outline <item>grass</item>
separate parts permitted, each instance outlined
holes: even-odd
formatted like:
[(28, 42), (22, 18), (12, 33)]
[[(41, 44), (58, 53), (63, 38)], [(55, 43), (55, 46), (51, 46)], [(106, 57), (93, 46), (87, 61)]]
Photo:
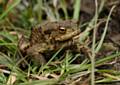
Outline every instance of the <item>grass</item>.
[(73, 19), (79, 20), (80, 12), (80, 10), (81, 0), (75, 0), (74, 9)]
[[(75, 0), (73, 3), (73, 10), (75, 11), (69, 12), (73, 14), (72, 15), (72, 17), (69, 13), (67, 7), (67, 3), (63, 0), (60, 1), (60, 5), (58, 6), (56, 2), (54, 0), (53, 2), (54, 4), (52, 8), (49, 4), (53, 1), (51, 0), (47, 2), (41, 0), (35, 0), (31, 2), (25, 2), (23, 1), (24, 4), (29, 4), (29, 6), (25, 6), (19, 2), (21, 1), (19, 0), (10, 0), (12, 1), (6, 4), (5, 4), (1, 2), (0, 4), (3, 4), (4, 7), (2, 9), (3, 11), (0, 16), (0, 25), (1, 23), (0, 32), (0, 62), (0, 84), (4, 85), (40, 85), (38, 84), (45, 85), (51, 85), (64, 83), (68, 82), (70, 85), (70, 83), (75, 84), (78, 80), (78, 82), (83, 81), (84, 78), (88, 79), (88, 82), (91, 81), (91, 85), (95, 85), (95, 83), (109, 82), (113, 82), (114, 80), (119, 81), (120, 72), (119, 74), (119, 72), (112, 69), (97, 69), (97, 67), (101, 66), (107, 63), (112, 61), (116, 58), (120, 58), (120, 52), (115, 51), (110, 55), (104, 56), (97, 60), (96, 58), (96, 54), (97, 52), (98, 54), (102, 47), (103, 42), (105, 37), (112, 12), (114, 10), (115, 6), (113, 6), (106, 20), (105, 28), (102, 34), (101, 38), (98, 42), (98, 45), (96, 42), (96, 32), (97, 26), (99, 23), (99, 15), (102, 10), (104, 6), (104, 1), (100, 4), (100, 8), (98, 10), (97, 1), (96, 4), (96, 11), (95, 15), (92, 20), (88, 22), (88, 24), (85, 23), (85, 29), (80, 35), (80, 41), (81, 45), (85, 45), (86, 48), (90, 48), (90, 52), (86, 52), (89, 56), (79, 53), (74, 55), (69, 51), (66, 52), (65, 57), (61, 60), (58, 59), (59, 52), (61, 52), (62, 48), (52, 56), (52, 58), (44, 65), (40, 67), (32, 64), (31, 62), (29, 63), (25, 60), (27, 57), (20, 56), (19, 50), (17, 45), (22, 32), (25, 36), (29, 37), (30, 33), (30, 28), (35, 25), (43, 22), (46, 20), (53, 21), (57, 21), (65, 19), (74, 19), (79, 20), (80, 16), (81, 16), (80, 12), (80, 8), (81, 0)], [(86, 59), (82, 60), (80, 64), (73, 64), (73, 61), (77, 59), (77, 58), (81, 58), (83, 55)], [(84, 44), (89, 36), (93, 36), (92, 44), (86, 45), (89, 43), (85, 44)], [(20, 65), (22, 61), (26, 61), (27, 68), (22, 69), (21, 70)], [(95, 77), (100, 77), (94, 74), (97, 73), (101, 74), (103, 78), (101, 79), (95, 79)], [(53, 64), (53, 60), (56, 60), (57, 64)], [(60, 11), (59, 13), (58, 8), (60, 7)], [(18, 10), (19, 9), (19, 13), (15, 11)], [(91, 35), (91, 31), (93, 31), (93, 34)], [(15, 7), (19, 6), (18, 7), (18, 9)], [(22, 7), (23, 7), (23, 9), (19, 8)], [(5, 10), (4, 9), (5, 6)]]
[(13, 8), (19, 4), (20, 2), (20, 0), (14, 0), (12, 4), (9, 4), (6, 10), (1, 14), (0, 19), (1, 20), (6, 16), (7, 16), (9, 12), (13, 10)]

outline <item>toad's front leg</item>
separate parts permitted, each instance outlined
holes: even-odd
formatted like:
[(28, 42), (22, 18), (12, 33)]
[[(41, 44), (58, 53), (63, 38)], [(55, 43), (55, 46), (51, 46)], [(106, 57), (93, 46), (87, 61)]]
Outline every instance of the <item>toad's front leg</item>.
[(44, 54), (46, 52), (53, 51), (54, 49), (54, 45), (49, 44), (45, 43), (39, 43), (41, 44), (36, 44), (29, 47), (26, 51), (27, 55), (33, 56), (31, 57), (34, 62), (40, 64), (41, 65), (46, 63), (46, 59), (45, 56), (41, 55)]
[(38, 65), (42, 65), (46, 63), (46, 59), (45, 58), (42, 54), (42, 52), (43, 54), (46, 49), (44, 45), (43, 47), (43, 43), (42, 45), (40, 44), (35, 44), (37, 45), (30, 46), (26, 51), (27, 55), (30, 56), (30, 57), (33, 62), (34, 63)]

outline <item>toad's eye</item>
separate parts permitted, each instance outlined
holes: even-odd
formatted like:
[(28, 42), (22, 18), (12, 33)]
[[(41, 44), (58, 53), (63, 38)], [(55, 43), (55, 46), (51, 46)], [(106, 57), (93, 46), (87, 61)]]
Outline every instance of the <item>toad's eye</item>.
[(60, 33), (65, 33), (66, 32), (66, 28), (62, 27), (60, 27), (59, 30)]

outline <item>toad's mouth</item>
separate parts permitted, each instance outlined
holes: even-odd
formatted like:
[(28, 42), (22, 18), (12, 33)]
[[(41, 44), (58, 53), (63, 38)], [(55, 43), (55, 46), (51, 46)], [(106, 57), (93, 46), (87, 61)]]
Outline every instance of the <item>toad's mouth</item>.
[(74, 37), (75, 36), (80, 34), (80, 29), (75, 31), (74, 32), (63, 35), (54, 39), (57, 41), (63, 41), (68, 40)]

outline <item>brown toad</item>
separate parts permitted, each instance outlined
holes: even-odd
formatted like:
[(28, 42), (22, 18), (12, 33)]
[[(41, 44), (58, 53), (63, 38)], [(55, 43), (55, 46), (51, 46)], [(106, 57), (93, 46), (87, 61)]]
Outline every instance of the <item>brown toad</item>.
[(40, 64), (45, 64), (46, 62), (46, 58), (49, 57), (56, 52), (62, 47), (64, 48), (62, 49), (68, 49), (75, 50), (77, 46), (76, 47), (76, 42), (74, 42), (74, 37), (80, 34), (80, 29), (78, 29), (78, 25), (76, 21), (71, 20), (67, 20), (65, 21), (54, 22), (50, 22), (43, 24), (39, 25), (41, 26), (37, 26), (33, 28), (32, 29), (30, 39), (26, 41), (24, 38), (24, 37), (20, 39), (19, 43), (19, 47), (22, 52), (27, 54), (28, 55), (32, 56), (35, 61), (39, 64), (42, 65)]

